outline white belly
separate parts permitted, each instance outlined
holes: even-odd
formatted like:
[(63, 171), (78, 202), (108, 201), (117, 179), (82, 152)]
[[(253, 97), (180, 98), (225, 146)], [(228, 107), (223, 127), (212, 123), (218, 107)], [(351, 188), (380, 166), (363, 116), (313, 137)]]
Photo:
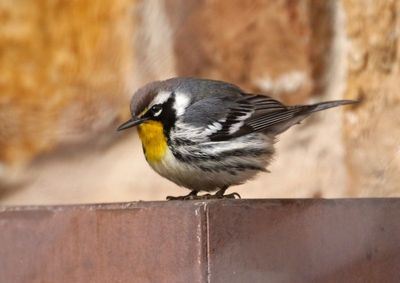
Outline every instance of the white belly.
[[(242, 164), (251, 164), (260, 168), (264, 168), (268, 165), (273, 153), (256, 156), (229, 156), (225, 159), (221, 161), (191, 162), (182, 162), (175, 157), (169, 148), (164, 157), (160, 162), (154, 163), (149, 163), (154, 170), (162, 176), (179, 185), (195, 191), (212, 191), (229, 186), (241, 184), (254, 177), (261, 170), (256, 170), (243, 167), (242, 169), (230, 170), (233, 166), (238, 166)], [(260, 135), (260, 146), (267, 148), (273, 152), (272, 145), (274, 144), (270, 138)], [(219, 143), (221, 152), (226, 152), (227, 148), (222, 149), (222, 145), (226, 147), (233, 145), (228, 143)], [(235, 145), (239, 146), (244, 145), (242, 137)], [(213, 152), (218, 151), (218, 147), (212, 147)], [(188, 155), (190, 152), (190, 147), (186, 149)], [(254, 143), (254, 137), (250, 140)]]

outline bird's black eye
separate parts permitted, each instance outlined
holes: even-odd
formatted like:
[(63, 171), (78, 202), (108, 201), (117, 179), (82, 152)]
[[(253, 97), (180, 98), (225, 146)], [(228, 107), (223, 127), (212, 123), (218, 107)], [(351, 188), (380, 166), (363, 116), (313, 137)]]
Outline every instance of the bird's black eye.
[(150, 110), (153, 116), (159, 116), (161, 114), (162, 110), (162, 106), (158, 104), (157, 105), (153, 105)]

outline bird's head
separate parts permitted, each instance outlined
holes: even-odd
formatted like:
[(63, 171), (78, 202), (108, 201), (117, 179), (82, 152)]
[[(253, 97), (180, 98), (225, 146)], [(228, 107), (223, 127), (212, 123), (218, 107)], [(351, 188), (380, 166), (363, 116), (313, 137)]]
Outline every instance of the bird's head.
[(179, 86), (178, 82), (164, 81), (157, 81), (148, 84), (138, 90), (133, 96), (131, 102), (131, 119), (119, 126), (118, 131), (124, 130), (141, 124), (150, 121), (157, 121), (163, 124), (164, 128), (169, 128), (173, 126), (178, 116), (183, 115), (191, 100), (190, 93), (176, 92)]
[[(180, 77), (162, 81), (158, 81), (152, 82), (142, 87), (133, 95), (131, 103), (131, 119), (119, 126), (118, 131), (139, 125), (148, 121), (157, 121), (163, 124), (164, 129), (169, 130), (180, 117), (184, 116), (187, 108), (198, 101), (208, 96), (240, 93), (242, 91), (235, 86), (221, 81), (202, 79)], [(209, 104), (204, 104), (204, 108), (210, 106)], [(200, 115), (202, 113), (196, 113)]]

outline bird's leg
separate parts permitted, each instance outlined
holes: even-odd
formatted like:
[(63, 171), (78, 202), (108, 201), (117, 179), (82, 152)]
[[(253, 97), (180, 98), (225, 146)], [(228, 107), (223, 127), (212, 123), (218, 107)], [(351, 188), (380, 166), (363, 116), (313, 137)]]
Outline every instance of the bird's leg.
[(241, 196), (237, 193), (236, 192), (229, 194), (224, 195), (225, 191), (229, 188), (228, 187), (227, 185), (216, 192), (213, 196), (214, 198), (221, 199), (226, 198), (231, 199), (235, 199), (237, 197), (239, 199), (241, 199)]
[(175, 196), (167, 196), (166, 199), (169, 200), (191, 200), (198, 199), (197, 192), (198, 194), (198, 191), (192, 190), (188, 195), (173, 197)]
[(218, 199), (233, 199), (237, 198), (239, 199), (241, 198), (239, 194), (238, 193), (224, 194), (225, 192), (228, 188), (228, 186), (226, 186), (217, 191), (214, 195), (208, 194), (202, 195), (198, 195), (197, 196), (198, 192), (193, 190), (187, 195), (174, 197), (175, 196), (167, 196), (166, 200), (197, 200)]

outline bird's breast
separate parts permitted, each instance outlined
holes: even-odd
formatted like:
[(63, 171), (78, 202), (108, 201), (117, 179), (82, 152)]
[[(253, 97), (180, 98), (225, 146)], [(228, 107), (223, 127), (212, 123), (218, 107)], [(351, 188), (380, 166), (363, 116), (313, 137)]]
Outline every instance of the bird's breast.
[(165, 155), (168, 146), (167, 143), (166, 138), (164, 134), (163, 127), (162, 123), (155, 121), (148, 121), (138, 126), (138, 130), (139, 136), (142, 142), (144, 153), (148, 162), (152, 163), (156, 163), (161, 161)]

